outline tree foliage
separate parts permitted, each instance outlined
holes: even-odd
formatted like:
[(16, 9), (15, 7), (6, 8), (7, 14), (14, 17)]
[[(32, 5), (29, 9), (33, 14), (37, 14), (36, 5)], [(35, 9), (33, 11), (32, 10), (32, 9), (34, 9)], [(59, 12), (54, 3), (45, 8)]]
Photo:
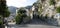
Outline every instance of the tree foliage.
[(0, 28), (2, 28), (3, 24), (2, 17), (0, 15)]
[(57, 7), (56, 9), (57, 13), (60, 13), (60, 7)]
[(49, 4), (50, 2), (50, 5), (55, 5), (55, 0), (50, 0)]
[(6, 5), (6, 2), (2, 1), (0, 1), (1, 2), (0, 5), (0, 15), (2, 15), (4, 17), (8, 17), (10, 15), (10, 11), (9, 13), (8, 9)]
[(28, 16), (25, 14), (27, 12), (23, 9), (25, 8), (20, 8), (17, 13), (18, 13), (15, 19), (16, 20), (16, 24), (19, 24), (24, 20), (22, 19)]
[(15, 19), (16, 20), (16, 24), (20, 24), (22, 21), (21, 15), (22, 16), (23, 15), (19, 14), (18, 14)]
[(1, 19), (0, 21), (0, 25), (3, 25), (3, 23)]
[(6, 24), (4, 23), (4, 19), (6, 16), (7, 18), (10, 14), (10, 12), (9, 12), (7, 7), (6, 4), (6, 0), (0, 0), (0, 16), (3, 17), (1, 20), (0, 18), (0, 24)]

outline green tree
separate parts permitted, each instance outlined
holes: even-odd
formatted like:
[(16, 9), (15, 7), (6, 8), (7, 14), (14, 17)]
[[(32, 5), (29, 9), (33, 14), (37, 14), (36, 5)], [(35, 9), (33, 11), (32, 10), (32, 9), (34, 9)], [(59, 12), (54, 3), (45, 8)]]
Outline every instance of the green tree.
[(26, 13), (25, 15), (26, 11), (24, 9), (26, 8), (20, 8), (17, 13), (18, 13), (15, 19), (16, 20), (16, 24), (20, 24), (23, 20), (23, 18), (27, 17)]
[(21, 15), (22, 16), (23, 15), (19, 14), (18, 14), (15, 19), (16, 20), (16, 24), (20, 24), (22, 21)]
[(0, 0), (0, 16), (3, 17), (3, 21), (2, 19), (4, 25), (4, 18), (9, 16), (10, 15), (10, 11), (9, 13), (7, 6), (6, 5), (6, 0)]

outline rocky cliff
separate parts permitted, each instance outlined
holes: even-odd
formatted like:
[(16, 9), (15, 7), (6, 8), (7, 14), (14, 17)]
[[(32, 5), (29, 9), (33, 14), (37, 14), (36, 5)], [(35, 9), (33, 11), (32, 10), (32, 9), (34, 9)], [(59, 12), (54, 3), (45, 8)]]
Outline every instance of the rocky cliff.
[[(36, 10), (36, 7), (38, 11), (36, 11), (39, 14), (39, 16), (41, 16), (40, 20), (42, 17), (44, 17), (42, 20), (46, 20), (48, 23), (52, 23), (53, 24), (56, 25), (57, 23), (56, 22), (58, 22), (59, 23), (60, 21), (59, 20), (60, 18), (58, 18), (59, 16), (58, 15), (56, 19), (53, 19), (55, 14), (56, 15), (57, 13), (60, 13), (60, 0), (39, 0), (32, 5), (35, 7), (35, 10)], [(46, 17), (46, 16), (48, 16)], [(48, 17), (48, 19), (47, 18)], [(47, 19), (47, 20), (46, 19)], [(48, 21), (47, 20), (48, 20)]]
[(51, 17), (57, 13), (56, 8), (60, 6), (60, 0), (39, 0), (33, 4), (33, 6), (38, 7), (38, 11), (40, 14), (41, 15), (45, 16), (48, 15), (46, 16)]

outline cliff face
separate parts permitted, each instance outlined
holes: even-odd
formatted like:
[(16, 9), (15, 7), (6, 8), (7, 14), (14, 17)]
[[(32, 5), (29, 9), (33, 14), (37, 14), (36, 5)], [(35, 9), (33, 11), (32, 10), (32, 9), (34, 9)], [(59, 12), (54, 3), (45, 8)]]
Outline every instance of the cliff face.
[(54, 6), (59, 7), (60, 5), (60, 0), (54, 0), (56, 1), (56, 5)]
[[(47, 15), (48, 17), (52, 17), (52, 15), (55, 15), (56, 14), (56, 7), (59, 7), (60, 6), (60, 0), (39, 0), (36, 2), (40, 4), (38, 6), (39, 8), (38, 8), (38, 12), (40, 10), (41, 12), (40, 12), (40, 15), (46, 16)], [(42, 11), (41, 10), (42, 10)]]
[[(37, 7), (38, 11), (35, 12), (39, 13), (39, 16), (41, 16), (41, 19), (43, 17), (44, 19), (43, 20), (45, 20), (46, 18), (45, 18), (47, 15), (48, 21), (46, 20), (48, 23), (51, 23), (55, 25), (59, 24), (60, 25), (60, 20), (59, 20), (60, 18), (58, 18), (60, 16), (57, 14), (60, 13), (59, 9), (60, 10), (60, 0), (39, 0), (32, 5), (35, 7), (34, 12), (36, 10), (36, 7)], [(59, 11), (57, 12), (57, 10)], [(54, 16), (56, 17), (54, 18)], [(53, 17), (54, 19), (52, 19)], [(56, 16), (55, 16), (56, 15)], [(57, 23), (58, 22), (58, 23)]]

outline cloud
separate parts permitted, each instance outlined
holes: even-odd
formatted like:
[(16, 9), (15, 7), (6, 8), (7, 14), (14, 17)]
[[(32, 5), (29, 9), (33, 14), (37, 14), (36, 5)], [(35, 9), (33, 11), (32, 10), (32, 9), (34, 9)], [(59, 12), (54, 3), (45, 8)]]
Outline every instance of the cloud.
[(14, 6), (18, 7), (23, 5), (23, 4), (27, 2), (27, 0), (7, 0), (7, 5), (10, 6)]
[(24, 7), (28, 5), (32, 5), (36, 0), (5, 0), (7, 1), (7, 5), (10, 6), (20, 7)]
[(20, 0), (18, 1), (22, 3), (27, 2), (27, 0)]

